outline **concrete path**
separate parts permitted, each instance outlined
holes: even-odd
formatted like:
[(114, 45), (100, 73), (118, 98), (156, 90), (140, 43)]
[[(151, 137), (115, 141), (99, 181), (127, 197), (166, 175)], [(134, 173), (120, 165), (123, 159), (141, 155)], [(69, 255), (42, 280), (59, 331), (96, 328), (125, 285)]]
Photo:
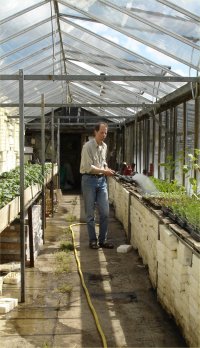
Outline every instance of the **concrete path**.
[[(89, 347), (103, 347), (104, 342), (97, 328), (98, 322), (108, 347), (186, 347), (186, 344), (174, 322), (164, 311), (157, 301), (155, 292), (152, 288), (148, 276), (148, 270), (143, 266), (142, 261), (136, 251), (132, 250), (125, 254), (118, 253), (116, 249), (119, 245), (125, 244), (126, 238), (122, 226), (114, 217), (114, 213), (111, 208), (109, 238), (114, 242), (115, 248), (111, 250), (102, 249), (92, 250), (88, 248), (88, 238), (85, 224), (77, 225), (72, 227), (74, 234), (77, 253), (86, 287), (97, 316), (96, 322), (87, 300), (77, 269), (77, 265), (73, 251), (65, 252), (71, 247), (71, 234), (68, 226), (74, 223), (80, 223), (84, 218), (82, 201), (79, 195), (68, 194), (64, 196), (53, 218), (48, 218), (45, 234), (45, 243), (35, 263), (35, 268), (26, 268), (26, 303), (20, 303), (16, 308), (5, 315), (0, 315), (0, 348), (60, 347), (70, 348)], [(3, 289), (3, 296), (20, 298), (20, 288), (13, 285), (5, 285)]]

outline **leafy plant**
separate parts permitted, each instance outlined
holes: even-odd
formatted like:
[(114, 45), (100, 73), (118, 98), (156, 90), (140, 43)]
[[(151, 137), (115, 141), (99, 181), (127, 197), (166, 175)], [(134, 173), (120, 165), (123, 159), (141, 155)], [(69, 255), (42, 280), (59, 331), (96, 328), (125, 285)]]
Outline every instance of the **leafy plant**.
[(65, 252), (66, 251), (59, 251), (55, 253), (56, 267), (55, 273), (59, 274), (62, 273), (69, 273), (71, 270), (70, 265), (71, 261), (70, 254)]
[(74, 249), (74, 247), (72, 243), (68, 241), (65, 241), (61, 243), (60, 248), (62, 250), (68, 252), (69, 251), (73, 251)]
[(150, 177), (150, 178), (155, 185), (159, 192), (164, 192), (173, 193), (171, 192), (181, 193), (185, 192), (185, 187), (181, 185), (179, 185), (177, 180), (167, 181), (159, 179), (152, 177)]
[(173, 171), (175, 172), (178, 167), (179, 171), (181, 168), (184, 175), (185, 174), (189, 181), (189, 183), (191, 187), (190, 193), (197, 195), (199, 192), (198, 182), (196, 178), (197, 171), (198, 172), (200, 172), (199, 158), (200, 154), (200, 149), (186, 149), (187, 153), (186, 159), (183, 152), (179, 152), (178, 154), (178, 158), (174, 159), (175, 158), (171, 155), (167, 155), (166, 162), (158, 164), (160, 165), (158, 166), (164, 167), (170, 178)]
[(73, 289), (73, 287), (71, 285), (65, 284), (63, 285), (57, 289), (57, 291), (64, 294), (65, 293), (71, 294), (71, 293)]
[(186, 192), (184, 186), (179, 186), (176, 181), (170, 182), (165, 181), (152, 177), (150, 177), (159, 191), (158, 195), (154, 197), (148, 196), (148, 200), (156, 200), (160, 206), (166, 207), (171, 209), (174, 214), (182, 219), (183, 219), (193, 226), (196, 231), (200, 234), (200, 199), (199, 195), (194, 194), (190, 197)]
[[(8, 172), (3, 172), (0, 176), (0, 209), (2, 208), (16, 197), (20, 195), (20, 169), (21, 168), (17, 167), (16, 168)], [(45, 163), (44, 174), (44, 176), (42, 174), (42, 168), (40, 164), (26, 164), (24, 169), (25, 173), (25, 188), (37, 183), (42, 184), (43, 184), (44, 180), (44, 178), (48, 173), (51, 173), (51, 163)]]
[(197, 195), (200, 193), (200, 191), (196, 177), (195, 173), (200, 172), (200, 166), (198, 163), (198, 158), (200, 154), (200, 149), (194, 149), (194, 156), (192, 153), (188, 153), (188, 164), (184, 164), (183, 167), (183, 172), (188, 175), (185, 176), (189, 179), (190, 186), (191, 184), (192, 194)]

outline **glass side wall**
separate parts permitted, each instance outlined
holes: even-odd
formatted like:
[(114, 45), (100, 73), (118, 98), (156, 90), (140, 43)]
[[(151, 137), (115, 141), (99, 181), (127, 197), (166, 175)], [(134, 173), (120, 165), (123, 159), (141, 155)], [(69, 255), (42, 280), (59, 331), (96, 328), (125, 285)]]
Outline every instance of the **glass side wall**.
[[(137, 170), (141, 173), (145, 168), (143, 158), (148, 158), (148, 172), (151, 172), (151, 163), (153, 162), (154, 171), (153, 176), (167, 181), (176, 180), (180, 185), (184, 185), (188, 193), (192, 195), (192, 186), (189, 178), (196, 178), (198, 183), (200, 180), (200, 174), (198, 170), (195, 170), (195, 164), (200, 165), (200, 153), (195, 153), (196, 149), (200, 149), (200, 129), (199, 124), (195, 122), (195, 111), (198, 116), (198, 105), (197, 100), (193, 99), (160, 113), (151, 118), (149, 124), (149, 135), (147, 135), (144, 126), (144, 121), (142, 120), (135, 121), (131, 127), (137, 129), (137, 138), (134, 140), (137, 146), (135, 156), (137, 159)], [(147, 137), (149, 146), (145, 147), (144, 142), (145, 137)], [(184, 166), (188, 167), (188, 172), (184, 174)], [(130, 142), (128, 138), (124, 137), (126, 142)], [(151, 160), (153, 153), (153, 161)]]

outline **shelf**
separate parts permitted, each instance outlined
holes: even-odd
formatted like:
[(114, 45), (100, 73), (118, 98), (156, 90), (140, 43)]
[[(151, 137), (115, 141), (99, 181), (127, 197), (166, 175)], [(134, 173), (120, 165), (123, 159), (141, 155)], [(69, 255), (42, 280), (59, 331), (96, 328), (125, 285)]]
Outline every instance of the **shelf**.
[[(16, 197), (0, 210), (0, 233), (12, 222), (15, 220), (20, 212), (20, 196)], [(36, 200), (41, 192), (42, 188), (42, 184), (35, 184), (25, 189), (24, 194), (24, 204), (26, 209)], [(45, 185), (49, 182), (50, 182), (52, 178), (52, 174), (50, 173), (51, 174), (48, 173), (45, 179)], [(58, 170), (58, 166), (54, 164), (53, 172), (53, 176), (57, 174)]]

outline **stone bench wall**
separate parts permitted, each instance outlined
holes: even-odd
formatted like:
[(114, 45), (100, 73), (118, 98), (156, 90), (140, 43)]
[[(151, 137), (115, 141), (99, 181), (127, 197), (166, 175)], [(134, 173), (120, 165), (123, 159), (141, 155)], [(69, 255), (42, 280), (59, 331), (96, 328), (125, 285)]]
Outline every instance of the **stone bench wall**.
[(109, 189), (109, 198), (115, 209), (116, 218), (123, 224), (126, 234), (130, 236), (130, 242), (142, 258), (144, 264), (148, 266), (149, 276), (153, 286), (157, 292), (158, 299), (167, 312), (172, 315), (179, 326), (189, 346), (200, 347), (200, 243), (194, 242), (195, 248), (192, 247), (192, 238), (188, 238), (190, 243), (186, 243), (172, 230), (173, 225), (170, 220), (165, 218), (160, 210), (155, 210), (145, 204), (137, 193), (130, 192), (123, 184), (110, 177), (108, 181)]

